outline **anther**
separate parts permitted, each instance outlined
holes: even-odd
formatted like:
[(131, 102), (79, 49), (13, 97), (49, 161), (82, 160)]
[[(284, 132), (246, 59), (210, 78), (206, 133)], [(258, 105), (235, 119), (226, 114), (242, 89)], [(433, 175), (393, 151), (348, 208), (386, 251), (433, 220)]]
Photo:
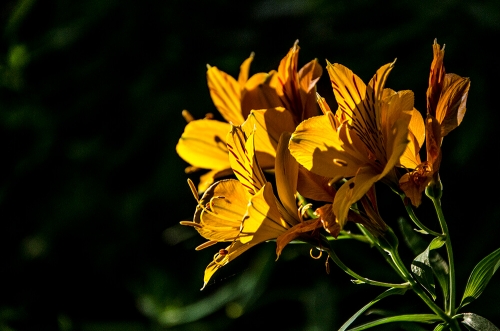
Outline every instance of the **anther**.
[(348, 164), (345, 160), (339, 159), (334, 158), (333, 161), (333, 163), (339, 166), (345, 167), (349, 165)]
[(189, 111), (185, 110), (183, 110), (182, 113), (183, 118), (185, 119), (187, 123), (188, 123), (194, 120), (194, 118), (190, 113)]
[(320, 250), (319, 252), (321, 253), (317, 256), (313, 256), (313, 248), (310, 249), (310, 254), (311, 258), (316, 259), (320, 259), (322, 255), (322, 251)]

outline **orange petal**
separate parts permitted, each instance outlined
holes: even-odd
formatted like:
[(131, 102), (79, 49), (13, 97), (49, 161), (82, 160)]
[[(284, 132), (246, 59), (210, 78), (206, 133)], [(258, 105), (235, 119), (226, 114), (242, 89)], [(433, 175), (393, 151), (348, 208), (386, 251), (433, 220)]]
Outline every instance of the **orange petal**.
[(435, 39), (434, 40), (433, 49), (433, 60), (431, 64), (430, 74), (429, 79), (429, 85), (427, 91), (427, 113), (436, 116), (436, 108), (441, 94), (445, 73), (445, 69), (443, 64), (444, 54), (444, 46), (442, 49)]
[(294, 226), (282, 234), (277, 238), (277, 246), (276, 251), (277, 257), (278, 259), (283, 249), (288, 243), (297, 238), (299, 238), (305, 234), (313, 231), (317, 229), (322, 227), (321, 220), (319, 219), (310, 219), (312, 220), (305, 221), (301, 223)]
[(447, 74), (444, 81), (442, 93), (436, 108), (436, 118), (441, 125), (441, 136), (444, 137), (461, 123), (465, 114), (466, 108), (466, 104), (470, 82), (469, 78), (463, 78), (454, 74)]

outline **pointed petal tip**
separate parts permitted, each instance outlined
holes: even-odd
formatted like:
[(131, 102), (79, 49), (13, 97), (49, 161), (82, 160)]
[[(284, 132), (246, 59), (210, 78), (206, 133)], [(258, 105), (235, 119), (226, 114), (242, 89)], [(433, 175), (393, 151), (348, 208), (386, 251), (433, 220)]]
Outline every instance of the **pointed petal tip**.
[(205, 286), (206, 288), (207, 282), (204, 282), (203, 286), (200, 290), (200, 291), (204, 290)]

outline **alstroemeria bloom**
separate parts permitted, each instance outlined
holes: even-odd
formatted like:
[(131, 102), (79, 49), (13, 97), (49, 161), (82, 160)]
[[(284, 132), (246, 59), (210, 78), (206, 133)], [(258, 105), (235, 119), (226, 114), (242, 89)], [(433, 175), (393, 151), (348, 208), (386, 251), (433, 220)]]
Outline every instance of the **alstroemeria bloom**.
[[(433, 46), (433, 59), (430, 72), (429, 81), (429, 86), (427, 92), (427, 117), (425, 123), (426, 146), (427, 154), (427, 160), (418, 164), (414, 167), (407, 167), (415, 170), (403, 175), (400, 180), (400, 187), (410, 199), (413, 205), (418, 206), (421, 202), (421, 195), (427, 185), (433, 180), (438, 181), (438, 172), (441, 160), (441, 147), (443, 138), (451, 131), (457, 127), (462, 122), (466, 109), (466, 102), (470, 85), (470, 78), (464, 78), (452, 73), (446, 74), (443, 63), (444, 55), (444, 49), (435, 40)], [(417, 126), (422, 126), (424, 123), (418, 123)], [(423, 131), (420, 134), (423, 139)], [(418, 156), (418, 149), (415, 154)]]
[[(282, 140), (278, 147), (276, 174), (276, 180), (278, 188), (278, 198), (274, 194), (271, 183), (267, 182), (257, 162), (254, 149), (254, 132), (247, 137), (244, 131), (239, 127), (234, 126), (227, 136), (227, 143), (230, 154), (230, 162), (233, 170), (238, 180), (229, 179), (217, 182), (209, 187), (198, 202), (194, 217), (193, 222), (181, 222), (181, 224), (195, 227), (200, 234), (209, 241), (196, 248), (201, 249), (212, 245), (218, 242), (232, 242), (229, 246), (221, 250), (214, 256), (214, 260), (206, 267), (204, 278), (204, 287), (217, 270), (255, 245), (268, 240), (280, 238), (283, 234), (288, 233), (303, 221), (299, 217), (295, 196), (298, 173), (298, 164), (290, 155), (287, 148), (288, 135)], [(304, 233), (318, 227), (309, 222), (284, 239), (278, 240), (277, 253), (279, 255), (283, 247), (290, 241)]]
[[(198, 120), (189, 119), (184, 131), (176, 147), (177, 154), (192, 166), (186, 170), (192, 171), (198, 169), (211, 169), (200, 178), (199, 190), (204, 191), (212, 184), (215, 178), (231, 174), (227, 148), (225, 142), (225, 137), (231, 129), (230, 122), (236, 125), (240, 125), (245, 121), (241, 108), (241, 94), (248, 81), (249, 69), (254, 56), (253, 52), (241, 65), (238, 80), (213, 66), (207, 66), (207, 80), (210, 93), (215, 106), (222, 116), (227, 122), (218, 121), (209, 118)], [(191, 117), (188, 113), (184, 111), (185, 117)]]
[(298, 123), (304, 119), (317, 114), (317, 106), (314, 101), (315, 95), (315, 85), (321, 75), (322, 71), (316, 60), (311, 61), (297, 72), (299, 47), (296, 43), (281, 61), (278, 70), (267, 73), (257, 73), (248, 79), (248, 71), (253, 55), (242, 64), (238, 81), (215, 67), (208, 67), (207, 76), (210, 93), (215, 105), (221, 114), (228, 123), (207, 119), (189, 122), (177, 146), (177, 152), (186, 161), (196, 168), (213, 169), (202, 177), (199, 186), (200, 191), (204, 191), (216, 178), (227, 175), (230, 171), (226, 149), (221, 138), (225, 136), (230, 129), (230, 123), (234, 125), (241, 125), (251, 112), (253, 120), (251, 127), (257, 126), (256, 148), (260, 166), (266, 170), (274, 168), (277, 143), (282, 132), (292, 132)]
[(413, 111), (413, 93), (409, 91), (396, 92), (384, 89), (387, 76), (393, 67), (393, 63), (382, 66), (376, 73), (367, 85), (349, 69), (342, 65), (328, 63), (327, 68), (338, 105), (335, 115), (326, 109), (326, 114), (311, 118), (301, 123), (291, 137), (289, 148), (295, 159), (307, 169), (319, 175), (335, 179), (351, 178), (340, 187), (334, 199), (332, 208), (341, 229), (344, 225), (351, 205), (361, 199), (377, 181), (382, 180), (392, 185), (398, 184), (394, 169), (408, 145), (408, 127)]

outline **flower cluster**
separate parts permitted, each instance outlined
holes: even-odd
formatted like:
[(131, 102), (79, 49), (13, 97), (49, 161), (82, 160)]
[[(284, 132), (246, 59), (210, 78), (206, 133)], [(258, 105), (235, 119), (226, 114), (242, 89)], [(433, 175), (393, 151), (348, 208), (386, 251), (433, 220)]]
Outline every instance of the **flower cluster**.
[[(426, 120), (414, 106), (414, 94), (411, 90), (395, 91), (385, 86), (396, 61), (381, 66), (367, 84), (349, 69), (341, 64), (327, 62), (326, 68), (338, 107), (335, 112), (315, 90), (323, 70), (315, 59), (298, 70), (299, 46), (296, 42), (274, 71), (249, 75), (253, 54), (243, 62), (237, 80), (214, 66), (208, 66), (207, 75), (209, 91), (215, 106), (226, 122), (215, 120), (212, 115), (196, 120), (186, 111), (182, 112), (188, 123), (177, 145), (177, 152), (190, 166), (187, 171), (206, 169), (197, 186), (188, 181), (197, 203), (193, 220), (180, 223), (193, 227), (208, 241), (196, 248), (201, 249), (225, 241), (228, 246), (218, 251), (206, 269), (204, 279), (205, 285), (217, 270), (253, 246), (265, 241), (276, 240), (278, 257), (286, 244), (293, 240), (302, 240), (320, 248), (325, 235), (338, 237), (348, 220), (360, 224), (375, 238), (385, 235), (387, 228), (378, 211), (374, 183), (383, 182), (415, 206), (419, 206), (424, 188), (439, 182), (442, 138), (462, 122), (470, 83), (469, 79), (445, 72), (443, 64), (444, 50), (435, 41), (427, 94), (427, 111)], [(426, 141), (427, 161), (420, 160), (420, 149)]]

